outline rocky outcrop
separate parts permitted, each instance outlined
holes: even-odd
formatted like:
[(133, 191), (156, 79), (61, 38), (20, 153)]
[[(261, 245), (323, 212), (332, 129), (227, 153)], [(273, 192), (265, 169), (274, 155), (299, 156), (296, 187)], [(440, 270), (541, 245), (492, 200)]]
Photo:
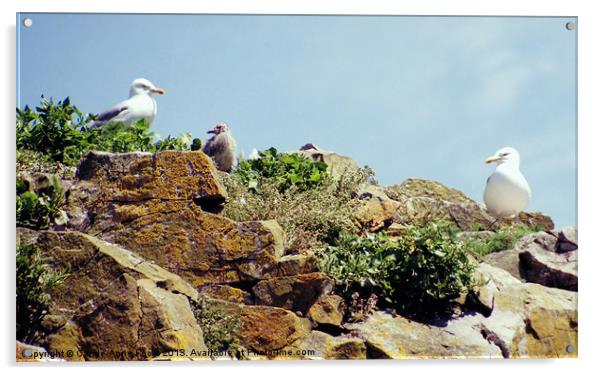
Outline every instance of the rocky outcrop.
[(325, 162), (328, 166), (328, 173), (335, 178), (339, 178), (346, 173), (360, 169), (357, 164), (351, 157), (343, 156), (331, 151), (322, 150), (310, 143), (302, 146), (300, 148), (296, 153), (306, 156), (316, 161)]
[(479, 332), (469, 329), (457, 329), (451, 332), (447, 329), (416, 322), (403, 317), (396, 317), (380, 311), (371, 315), (365, 322), (349, 325), (355, 334), (365, 339), (370, 357), (375, 358), (403, 359), (432, 358), (455, 358), (459, 357), (472, 358), (502, 358), (502, 352), (498, 347), (483, 338)]
[(373, 185), (368, 185), (358, 193), (358, 197), (360, 204), (354, 215), (354, 219), (358, 227), (362, 230), (366, 230), (370, 232), (376, 232), (384, 229), (388, 227), (393, 223), (393, 219), (400, 209), (402, 205), (401, 203), (388, 197), (383, 187)]
[(480, 311), (489, 316), (493, 310), (495, 305), (495, 297), (499, 294), (502, 289), (515, 285), (521, 284), (521, 281), (516, 278), (510, 273), (500, 268), (494, 267), (486, 263), (482, 263), (475, 269), (474, 277), (480, 285), (471, 293), (471, 297), (474, 297), (481, 307)]
[(524, 358), (573, 357), (577, 355), (577, 293), (521, 281), (506, 271), (482, 262), (475, 272), (480, 284), (470, 297), (475, 300), (465, 306), (461, 314), (427, 323), (417, 322), (404, 317), (390, 315), (381, 311), (373, 313), (366, 321), (345, 325), (354, 334), (364, 339), (368, 348), (368, 356), (372, 358), (447, 358), (451, 357), (484, 358)]
[(196, 300), (199, 294), (193, 287), (178, 276), (169, 272), (125, 249), (79, 232), (69, 232), (35, 231), (19, 229), (18, 238), (19, 243), (34, 243), (41, 249), (43, 257), (47, 259), (47, 266), (57, 271), (65, 271), (68, 275), (62, 288), (50, 291), (50, 307), (41, 324), (42, 328), (38, 344), (52, 352), (73, 353), (67, 360), (118, 360), (145, 359), (169, 351), (179, 349), (205, 348), (203, 334), (194, 317), (189, 300)]
[(316, 359), (367, 359), (367, 351), (366, 346), (363, 340), (357, 337), (341, 336), (334, 337), (326, 333), (319, 331), (312, 331), (307, 338), (302, 341), (299, 345), (300, 353), (309, 352), (305, 354), (299, 354), (299, 358)]
[(92, 152), (83, 160), (78, 170), (78, 179), (69, 191), (67, 203), (70, 228), (88, 233), (131, 250), (166, 269), (181, 276), (195, 287), (212, 283), (227, 283), (261, 278), (267, 270), (274, 268), (283, 252), (283, 232), (276, 222), (258, 222), (238, 223), (213, 213), (218, 211), (225, 198), (225, 193), (216, 176), (216, 172), (211, 162), (203, 153), (166, 151), (155, 154), (138, 153), (116, 154)]
[[(459, 191), (430, 180), (410, 179), (397, 186), (364, 185), (357, 193), (358, 206), (354, 218), (360, 233), (385, 231), (393, 237), (403, 235), (407, 224), (439, 219), (452, 221), (469, 236), (487, 236), (497, 228), (519, 224), (536, 225), (546, 230), (524, 238), (512, 249), (489, 255), (475, 270), (479, 285), (456, 301), (455, 315), (426, 322), (396, 315), (393, 310), (362, 312), (351, 324), (343, 319), (352, 312), (335, 288), (335, 281), (318, 271), (316, 256), (312, 252), (284, 255), (285, 234), (276, 221), (236, 222), (218, 215), (227, 196), (210, 159), (200, 152), (165, 151), (155, 154), (139, 153), (115, 154), (92, 152), (82, 161), (75, 180), (65, 184), (69, 221), (65, 232), (18, 229), (18, 242), (38, 244), (49, 268), (69, 273), (63, 288), (49, 291), (52, 301), (33, 346), (17, 343), (17, 350), (56, 353), (74, 351), (69, 360), (194, 360), (210, 358), (191, 354), (189, 350), (202, 351), (217, 340), (215, 331), (205, 335), (201, 326), (202, 301), (226, 314), (215, 319), (233, 320), (232, 345), (252, 353), (250, 359), (304, 359), (557, 357), (577, 355), (577, 232), (572, 229), (553, 230), (552, 220), (539, 213), (521, 213), (516, 219), (496, 221), (478, 204)], [(299, 152), (329, 165), (329, 172), (337, 178), (358, 166), (352, 160), (308, 145)], [(30, 190), (43, 189), (48, 183), (48, 176), (24, 175)]]
[(285, 255), (278, 259), (278, 262), (269, 270), (265, 273), (271, 277), (293, 276), (295, 275), (316, 272), (318, 269), (316, 256), (311, 252), (305, 252), (307, 253)]
[(217, 284), (212, 284), (208, 285), (201, 286), (200, 290), (201, 294), (208, 296), (212, 298), (235, 303), (249, 304), (253, 304), (253, 296), (248, 292), (238, 288), (233, 287), (229, 285)]
[(502, 341), (512, 357), (572, 357), (577, 355), (577, 297), (576, 293), (553, 288), (549, 288), (536, 284), (520, 284), (504, 289), (495, 299), (495, 307), (492, 314), (484, 323), (488, 331), (494, 333)]
[(525, 237), (517, 243), (516, 248), (519, 257), (521, 276), (527, 281), (547, 286), (576, 291), (578, 287), (577, 260), (577, 242), (569, 241), (563, 231), (558, 231), (549, 233), (541, 232), (532, 234)]
[(259, 281), (253, 288), (254, 295), (258, 304), (284, 308), (305, 315), (314, 302), (323, 294), (330, 292), (334, 285), (334, 281), (321, 272), (315, 272), (317, 273), (303, 274), (295, 276), (277, 277)]
[(503, 350), (506, 357), (568, 357), (577, 355), (577, 293), (530, 283), (523, 283), (505, 271), (486, 264), (481, 264), (478, 269), (478, 274), (485, 280), (485, 284), (480, 287), (477, 293), (482, 304), (491, 308), (486, 317), (478, 316), (470, 321), (472, 327), (481, 331), (487, 339), (493, 342)]
[(550, 218), (540, 213), (521, 213), (514, 219), (497, 220), (488, 214), (483, 207), (466, 196), (458, 190), (447, 187), (435, 181), (412, 178), (406, 180), (401, 184), (385, 188), (386, 195), (391, 199), (401, 203), (400, 207), (393, 218), (393, 222), (403, 224), (410, 224), (426, 220), (445, 220), (453, 222), (463, 231), (471, 231), (477, 228), (489, 229), (522, 224), (539, 227), (545, 230), (553, 230), (554, 224)]
[(576, 291), (578, 287), (578, 274), (577, 269), (578, 249), (575, 228), (562, 228), (564, 229), (545, 232), (538, 232), (527, 235), (519, 240), (513, 248), (490, 254), (484, 257), (484, 262), (507, 271), (516, 278), (526, 281), (552, 287)]
[(264, 356), (268, 358), (276, 358), (280, 356), (289, 359), (282, 355), (310, 334), (311, 324), (308, 319), (303, 318), (288, 310), (277, 307), (265, 306), (251, 306), (213, 299), (208, 299), (208, 304), (213, 308), (221, 310), (239, 322), (238, 326), (233, 333), (236, 344), (248, 350), (254, 355)]
[(343, 298), (335, 294), (322, 294), (310, 308), (308, 312), (308, 317), (315, 323), (319, 325), (328, 325), (338, 327), (340, 327), (343, 321), (344, 315), (344, 308), (345, 306)]

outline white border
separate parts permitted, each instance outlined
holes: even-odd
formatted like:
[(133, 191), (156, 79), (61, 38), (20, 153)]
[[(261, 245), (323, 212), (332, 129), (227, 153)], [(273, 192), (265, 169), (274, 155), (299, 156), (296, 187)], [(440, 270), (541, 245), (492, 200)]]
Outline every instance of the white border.
[[(308, 371), (323, 371), (334, 366), (359, 373), (382, 371), (461, 373), (476, 371), (493, 374), (526, 370), (568, 374), (594, 368), (596, 356), (600, 357), (600, 313), (599, 266), (601, 249), (596, 236), (600, 218), (600, 185), (600, 135), (602, 102), (600, 72), (602, 61), (600, 52), (601, 18), (595, 7), (596, 2), (556, 1), (509, 0), (493, 2), (472, 0), (454, 1), (438, 1), (418, 0), (414, 1), (308, 0), (214, 0), (210, 1), (174, 0), (93, 0), (79, 1), (5, 0), (0, 2), (2, 25), (2, 44), (0, 105), (2, 109), (2, 159), (0, 174), (3, 182), (2, 221), (4, 273), (3, 307), (0, 312), (4, 326), (0, 349), (4, 364), (14, 370), (29, 372), (54, 371), (64, 373), (81, 372), (104, 373), (113, 364), (99, 364), (84, 368), (76, 365), (44, 367), (22, 366), (14, 367), (14, 313), (9, 311), (14, 305), (14, 157), (15, 59), (15, 12), (83, 12), (206, 13), (329, 14), (480, 15), (519, 15), (578, 16), (579, 56), (579, 137), (579, 242), (581, 246), (579, 306), (580, 335), (579, 360), (461, 361), (371, 361), (304, 363), (295, 362), (277, 363), (247, 363), (231, 364), (219, 363), (203, 364), (193, 371), (241, 371), (262, 374), (266, 371), (302, 373)], [(137, 365), (136, 371), (156, 373), (164, 373), (168, 364), (155, 363), (151, 366)]]

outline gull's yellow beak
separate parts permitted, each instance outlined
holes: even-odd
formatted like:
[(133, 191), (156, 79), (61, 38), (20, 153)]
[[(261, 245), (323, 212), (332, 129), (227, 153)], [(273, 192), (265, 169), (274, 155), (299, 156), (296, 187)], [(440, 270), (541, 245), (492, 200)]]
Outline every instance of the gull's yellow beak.
[(497, 156), (490, 156), (492, 157), (488, 157), (484, 162), (487, 164), (498, 161), (500, 158)]
[(161, 88), (152, 88), (150, 91), (154, 93), (161, 94), (159, 95), (164, 95), (166, 92), (167, 91)]

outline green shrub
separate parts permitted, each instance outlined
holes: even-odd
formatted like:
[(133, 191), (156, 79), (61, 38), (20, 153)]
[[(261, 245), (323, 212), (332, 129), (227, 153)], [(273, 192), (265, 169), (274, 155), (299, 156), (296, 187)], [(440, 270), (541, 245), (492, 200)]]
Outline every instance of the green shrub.
[(99, 126), (90, 126), (96, 116), (90, 114), (84, 115), (77, 107), (73, 106), (68, 98), (55, 104), (52, 99), (42, 98), (41, 104), (33, 110), (27, 106), (23, 109), (17, 108), (16, 130), (17, 138), (16, 142), (18, 154), (24, 151), (40, 157), (39, 161), (22, 158), (21, 162), (30, 161), (33, 166), (40, 163), (46, 164), (55, 163), (70, 166), (75, 166), (86, 152), (93, 150), (119, 153), (136, 151), (153, 152), (168, 150), (190, 150), (192, 139), (191, 134), (185, 134), (178, 137), (169, 136), (163, 140), (150, 130), (150, 124), (143, 120), (130, 125), (122, 123), (110, 123)]
[(275, 219), (282, 226), (286, 234), (285, 248), (287, 253), (299, 253), (308, 250), (319, 250), (339, 236), (340, 232), (346, 231), (351, 232), (356, 230), (352, 218), (354, 211), (360, 202), (354, 198), (354, 193), (361, 184), (365, 183), (373, 176), (373, 172), (368, 168), (350, 171), (337, 180), (327, 177), (319, 184), (312, 188), (304, 190), (294, 186), (281, 192), (279, 181), (271, 178), (261, 177), (257, 178), (256, 188), (249, 190), (248, 185), (241, 181), (237, 175), (219, 175), (228, 193), (228, 198), (223, 211), (224, 216), (237, 221), (260, 220), (266, 220)]
[(476, 257), (479, 258), (491, 253), (509, 249), (512, 249), (519, 239), (531, 233), (540, 231), (542, 229), (536, 226), (530, 227), (523, 224), (519, 225), (500, 229), (494, 232), (490, 235), (482, 238), (476, 237), (470, 237), (463, 239), (464, 247), (472, 254)]
[(52, 160), (67, 164), (72, 164), (74, 160), (79, 160), (84, 149), (87, 145), (85, 134), (79, 130), (90, 122), (91, 118), (89, 115), (83, 115), (79, 109), (71, 104), (68, 98), (55, 104), (52, 99), (42, 97), (40, 105), (33, 110), (27, 106), (22, 110), (17, 107), (17, 127), (16, 131), (17, 137), (17, 149), (27, 149), (39, 152), (47, 156)]
[(26, 227), (36, 229), (46, 229), (53, 222), (58, 225), (64, 225), (67, 221), (67, 217), (65, 212), (61, 209), (65, 202), (65, 195), (56, 176), (52, 176), (52, 185), (40, 193), (40, 196), (33, 192), (26, 190), (25, 184), (21, 181), (17, 181), (16, 186), (16, 216), (17, 226)]
[(383, 233), (362, 238), (355, 235), (342, 235), (336, 243), (321, 254), (319, 265), (321, 269), (340, 283), (344, 295), (358, 291), (375, 293), (388, 303), (405, 312), (430, 311), (438, 311), (445, 308), (449, 302), (474, 285), (472, 273), (474, 266), (462, 248), (462, 242), (458, 239), (456, 229), (448, 222), (430, 222), (419, 226), (408, 226), (402, 236), (396, 240), (391, 240)]
[(240, 322), (236, 316), (229, 314), (223, 309), (211, 303), (205, 296), (201, 296), (197, 302), (193, 307), (195, 317), (203, 332), (204, 341), (210, 351), (214, 353), (225, 352), (229, 350), (237, 352), (238, 347), (234, 342), (234, 332), (239, 328)]
[(252, 190), (256, 190), (260, 179), (271, 179), (279, 191), (283, 192), (293, 186), (300, 191), (316, 187), (327, 177), (327, 165), (322, 162), (315, 161), (307, 157), (300, 154), (279, 153), (275, 148), (271, 148), (259, 153), (259, 158), (246, 160), (241, 161), (233, 173), (239, 177), (243, 184)]
[(193, 151), (198, 151), (202, 149), (202, 143), (201, 139), (197, 138), (195, 138), (192, 140), (192, 144), (190, 146), (190, 150)]
[(47, 313), (50, 300), (50, 291), (54, 288), (61, 288), (65, 279), (68, 275), (66, 272), (53, 270), (45, 264), (48, 260), (42, 257), (40, 249), (34, 245), (26, 244), (17, 246), (16, 255), (16, 319), (17, 317), (16, 333), (17, 339), (27, 343), (33, 342), (35, 338), (35, 334), (40, 331), (40, 324), (43, 318)]

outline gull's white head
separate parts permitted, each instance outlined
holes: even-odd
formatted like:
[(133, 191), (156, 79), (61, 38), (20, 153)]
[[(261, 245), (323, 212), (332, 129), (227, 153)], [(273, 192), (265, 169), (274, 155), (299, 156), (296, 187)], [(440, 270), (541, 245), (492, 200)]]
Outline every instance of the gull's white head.
[(512, 165), (518, 168), (520, 164), (520, 156), (517, 150), (511, 147), (504, 147), (496, 152), (493, 156), (489, 157), (485, 160), (485, 163), (491, 163), (495, 162), (498, 166), (504, 164)]
[(151, 95), (155, 93), (162, 95), (165, 94), (165, 90), (161, 88), (156, 87), (153, 83), (146, 79), (142, 78), (138, 78), (133, 81), (130, 87), (130, 97), (141, 94)]

